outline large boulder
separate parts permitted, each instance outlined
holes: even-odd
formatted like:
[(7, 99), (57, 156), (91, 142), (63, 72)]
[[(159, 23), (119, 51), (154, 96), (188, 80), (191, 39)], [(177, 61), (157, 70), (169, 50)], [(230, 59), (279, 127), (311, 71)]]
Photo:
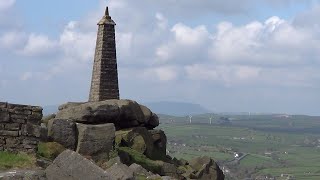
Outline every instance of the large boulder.
[(101, 155), (106, 155), (107, 159), (110, 151), (113, 150), (115, 134), (115, 128), (114, 124), (110, 123), (111, 124), (93, 125), (89, 125), (77, 123), (78, 135), (78, 141), (77, 148), (76, 152), (80, 153), (81, 155), (93, 157), (101, 158)]
[(137, 127), (133, 128), (116, 131), (116, 135), (115, 142), (117, 146), (128, 147), (140, 153), (145, 155), (149, 158), (153, 160), (162, 160), (166, 159), (166, 137), (163, 131), (159, 130), (149, 130), (144, 127)]
[(149, 130), (149, 132), (151, 135), (153, 143), (154, 149), (153, 156), (159, 155), (163, 157), (163, 156), (167, 155), (166, 154), (167, 138), (164, 132), (165, 131), (160, 130), (156, 129), (158, 130)]
[(131, 100), (107, 100), (105, 101), (96, 102), (76, 103), (68, 103), (60, 106), (57, 114), (55, 119), (69, 119), (73, 121), (78, 123), (89, 124), (95, 124), (114, 123), (116, 128), (117, 129), (121, 129), (142, 126), (152, 129), (159, 125), (159, 120), (157, 116), (153, 113), (152, 113), (150, 109)]
[(49, 167), (45, 170), (46, 174), (48, 180), (55, 180), (59, 179), (68, 180), (76, 180), (74, 179), (83, 180), (112, 180), (116, 178), (114, 178), (102, 169), (96, 165), (91, 161), (83, 157), (79, 154), (73, 151), (69, 150), (65, 150), (64, 152), (59, 155)]
[(113, 165), (113, 166), (106, 170), (106, 172), (116, 179), (127, 180), (133, 180), (134, 178), (134, 174), (132, 169), (131, 169), (127, 166), (121, 163), (117, 163)]
[(163, 162), (160, 175), (165, 176), (178, 177), (177, 171), (177, 167), (174, 164)]
[(120, 157), (118, 156), (115, 157), (110, 159), (106, 162), (101, 163), (99, 166), (103, 169), (105, 170), (111, 167), (115, 164), (117, 164), (122, 163)]
[(73, 150), (75, 150), (76, 146), (77, 132), (76, 128), (76, 124), (74, 121), (66, 119), (51, 119), (48, 123), (48, 135), (49, 139), (62, 145), (66, 148)]
[(146, 106), (142, 105), (140, 105), (141, 110), (144, 116), (144, 124), (146, 124), (146, 127), (153, 129), (155, 127), (159, 126), (159, 117), (148, 108)]
[(45, 177), (45, 172), (42, 170), (34, 170), (36, 171), (30, 170), (13, 170), (15, 171), (10, 171), (2, 173), (0, 173), (0, 179), (3, 180), (47, 180), (46, 175)]
[(51, 115), (44, 116), (41, 121), (43, 123), (46, 125), (48, 124), (48, 122), (56, 117), (56, 114), (49, 114)]
[(125, 163), (126, 165), (130, 165), (134, 163), (141, 165), (141, 166), (147, 170), (153, 172), (151, 173), (160, 174), (161, 172), (163, 162), (159, 161), (155, 161), (150, 159), (143, 154), (129, 147), (119, 147), (118, 149), (120, 160), (121, 158), (121, 162)]
[(153, 173), (147, 170), (140, 165), (135, 163), (131, 164), (129, 167), (133, 172), (135, 177), (144, 176), (150, 176), (154, 175)]
[(153, 113), (152, 113), (150, 109), (143, 105), (140, 105), (140, 108), (144, 116), (144, 122), (148, 122), (152, 116)]
[(116, 132), (116, 144), (120, 146), (124, 146), (129, 147), (143, 154), (148, 154), (149, 151), (152, 151), (153, 147), (152, 140), (150, 134), (149, 134), (147, 129), (143, 127), (136, 127), (138, 128), (133, 128), (122, 130)]
[(128, 100), (115, 100), (115, 102), (118, 106), (120, 110), (120, 123), (125, 123), (126, 120), (130, 120), (132, 122), (138, 122), (138, 124), (144, 124), (145, 122), (145, 118), (146, 118), (142, 110), (141, 111), (141, 107), (136, 101)]
[(76, 104), (72, 103), (68, 103), (59, 107), (59, 110), (56, 115), (56, 119), (69, 119), (76, 122), (80, 123), (91, 124), (95, 124), (112, 123), (117, 120), (119, 119), (120, 112), (119, 108), (115, 102), (114, 101), (106, 103), (103, 101), (101, 102), (96, 102), (78, 103)]
[(196, 171), (195, 173), (191, 174), (190, 178), (192, 178), (204, 180), (208, 179), (217, 180), (222, 180), (224, 179), (224, 175), (222, 171), (219, 167), (214, 161), (214, 160), (209, 157), (205, 156), (201, 157), (198, 157), (189, 161), (190, 166)]
[(154, 113), (152, 113), (152, 115), (149, 120), (149, 121), (146, 122), (146, 127), (151, 128), (149, 129), (153, 129), (155, 127), (159, 126), (160, 122), (159, 121), (159, 117)]

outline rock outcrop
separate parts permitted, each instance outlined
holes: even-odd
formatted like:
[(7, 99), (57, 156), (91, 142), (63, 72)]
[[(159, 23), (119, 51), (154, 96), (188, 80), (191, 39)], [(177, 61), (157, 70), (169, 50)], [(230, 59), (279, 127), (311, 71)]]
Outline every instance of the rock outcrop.
[(114, 178), (102, 169), (96, 165), (91, 161), (85, 158), (79, 154), (75, 152), (70, 150), (66, 150), (58, 156), (50, 166), (45, 170), (47, 179), (50, 180), (56, 180), (60, 179), (67, 180), (77, 180), (75, 179), (82, 180), (112, 180), (116, 179)]
[[(44, 120), (48, 128), (48, 140), (56, 142), (71, 150), (73, 150), (85, 156), (90, 156), (97, 157), (113, 149), (115, 130), (119, 130), (136, 127), (134, 131), (138, 131), (140, 132), (138, 137), (126, 139), (129, 146), (133, 146), (136, 149), (141, 147), (140, 151), (144, 151), (152, 157), (154, 140), (152, 139), (153, 135), (147, 132), (159, 125), (159, 118), (150, 109), (131, 100), (105, 100), (107, 101), (79, 103), (68, 103), (60, 106), (56, 115), (51, 115), (45, 118)], [(159, 148), (159, 152), (165, 153), (166, 138), (162, 138), (163, 142), (161, 148)], [(138, 133), (128, 133), (132, 136), (134, 136)], [(139, 146), (144, 146), (148, 145), (148, 148)], [(156, 134), (156, 132), (151, 133)]]
[(89, 156), (92, 157), (97, 158), (97, 162), (99, 158), (104, 158), (100, 156), (105, 154), (108, 158), (109, 152), (113, 150), (113, 147), (115, 135), (115, 128), (113, 124), (112, 123), (99, 125), (89, 125), (77, 123), (78, 136), (78, 140), (76, 152), (77, 152), (85, 156)]
[[(69, 150), (67, 150), (60, 154), (46, 170), (47, 178), (52, 179), (126, 179), (201, 179), (223, 180), (224, 176), (218, 165), (214, 161), (208, 157), (203, 157), (195, 159), (189, 162), (184, 160), (179, 160), (172, 158), (166, 154), (167, 137), (163, 131), (155, 128), (159, 125), (159, 120), (157, 115), (153, 113), (150, 109), (131, 100), (105, 100), (107, 101), (80, 103), (68, 103), (60, 106), (57, 114), (44, 119), (47, 123), (48, 131), (48, 140), (58, 144)], [(45, 154), (50, 157), (56, 157), (56, 151), (46, 153), (42, 152), (38, 155)], [(40, 143), (44, 147), (52, 145), (50, 143)], [(83, 168), (87, 169), (83, 172), (80, 172)], [(96, 175), (90, 176), (91, 172)]]
[(133, 128), (116, 131), (116, 136), (115, 141), (117, 146), (128, 147), (140, 153), (145, 155), (149, 158), (153, 160), (162, 160), (166, 158), (166, 146), (167, 140), (166, 136), (162, 130), (147, 130), (146, 128), (142, 127), (136, 127), (138, 128)]
[(3, 173), (0, 173), (0, 179), (3, 180), (47, 180), (45, 172), (42, 170), (14, 170), (12, 171), (7, 172)]
[(53, 119), (48, 122), (48, 137), (52, 139), (53, 141), (58, 143), (69, 149), (75, 150), (76, 146), (77, 135), (76, 124), (74, 121), (67, 119)]
[(133, 172), (135, 177), (140, 176), (150, 176), (154, 175), (152, 172), (148, 171), (140, 165), (135, 163), (131, 164), (129, 167)]
[(189, 164), (196, 172), (190, 175), (189, 177), (192, 178), (207, 180), (208, 179), (220, 179), (224, 178), (223, 172), (222, 171), (219, 167), (214, 161), (214, 160), (209, 157), (205, 156), (203, 157), (198, 157), (190, 161)]
[(68, 103), (60, 106), (59, 111), (56, 115), (55, 119), (60, 119), (71, 120), (78, 123), (89, 124), (98, 124), (113, 123), (117, 130), (122, 129), (134, 127), (146, 127), (149, 129), (153, 129), (159, 125), (159, 120), (156, 114), (152, 113), (150, 109), (142, 105), (140, 105), (136, 102), (131, 100), (107, 100), (105, 101), (96, 102), (78, 103)]
[(115, 164), (111, 167), (106, 170), (106, 172), (112, 176), (112, 177), (116, 179), (127, 180), (133, 180), (134, 178), (134, 173), (132, 169), (130, 169), (127, 165), (120, 163), (116, 163), (118, 164)]

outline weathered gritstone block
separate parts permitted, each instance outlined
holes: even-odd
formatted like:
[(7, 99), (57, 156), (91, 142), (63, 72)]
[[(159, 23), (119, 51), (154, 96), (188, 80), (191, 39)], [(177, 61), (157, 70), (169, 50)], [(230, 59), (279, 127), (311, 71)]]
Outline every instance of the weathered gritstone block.
[(78, 137), (77, 152), (82, 155), (87, 156), (94, 156), (98, 155), (102, 153), (107, 153), (109, 156), (109, 152), (114, 149), (113, 148), (113, 144), (115, 136), (115, 128), (114, 124), (110, 123), (111, 124), (93, 125), (89, 125), (77, 123), (78, 135)]
[(46, 176), (48, 180), (114, 180), (117, 179), (113, 177), (105, 171), (96, 165), (91, 161), (85, 158), (79, 154), (73, 151), (67, 150), (65, 150), (65, 151), (61, 153), (45, 171), (46, 172)]
[(40, 127), (42, 116), (42, 108), (37, 106), (24, 105), (16, 104), (10, 104), (6, 102), (0, 102), (0, 151), (6, 150), (16, 152), (20, 151), (27, 152), (35, 152), (37, 147), (38, 142), (40, 141), (41, 131), (41, 125)]

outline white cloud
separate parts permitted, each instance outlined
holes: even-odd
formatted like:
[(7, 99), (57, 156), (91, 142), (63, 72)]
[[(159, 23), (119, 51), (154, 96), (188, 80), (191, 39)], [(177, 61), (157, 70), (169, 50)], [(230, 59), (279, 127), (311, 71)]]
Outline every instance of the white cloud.
[(159, 59), (160, 62), (165, 62), (170, 59), (170, 47), (169, 49), (168, 45), (164, 45), (160, 46), (160, 47), (156, 49), (156, 55)]
[(73, 21), (68, 23), (60, 37), (59, 41), (59, 45), (60, 47), (63, 51), (66, 58), (67, 59), (73, 59), (76, 61), (88, 62), (89, 60), (93, 58), (96, 38), (96, 32), (85, 32), (87, 33), (82, 32), (78, 25), (78, 22)]
[(125, 8), (127, 5), (126, 1), (122, 0), (109, 0), (109, 4), (108, 5), (110, 9), (118, 9)]
[(223, 23), (217, 26), (217, 32), (209, 52), (213, 60), (222, 63), (247, 63), (263, 65), (295, 65), (307, 64), (316, 58), (315, 56), (306, 58), (305, 54), (311, 54), (309, 51), (318, 52), (319, 46), (314, 44), (319, 44), (319, 35), (316, 34), (301, 28), (296, 27), (284, 20), (277, 17), (271, 17), (263, 23), (253, 22), (243, 26), (237, 27), (232, 26), (230, 23)]
[(180, 17), (184, 17), (189, 18), (195, 15), (210, 13), (215, 12), (213, 13), (226, 14), (239, 14), (243, 13), (247, 10), (252, 6), (251, 0), (242, 0), (241, 2), (236, 0), (224, 0), (223, 2), (219, 0), (202, 0), (201, 3), (191, 0), (165, 0), (154, 2), (147, 1), (143, 0), (139, 0), (136, 2), (138, 5), (145, 4), (149, 6), (153, 7), (151, 8), (157, 7), (162, 9), (160, 10), (166, 10), (169, 14)]
[[(256, 1), (250, 0), (241, 1), (231, 0), (224, 1), (212, 0), (205, 0), (201, 3), (189, 0), (182, 0), (178, 2), (179, 6), (175, 5), (177, 1), (167, 0), (154, 2), (142, 0), (133, 1), (125, 0), (110, 0), (108, 3), (111, 15), (116, 22), (117, 55), (118, 59), (120, 84), (132, 84), (138, 91), (132, 92), (130, 88), (122, 89), (122, 94), (135, 97), (134, 93), (138, 93), (138, 96), (158, 97), (156, 94), (163, 94), (159, 97), (166, 97), (166, 93), (172, 93), (170, 97), (193, 98), (188, 100), (197, 100), (199, 96), (205, 100), (212, 96), (213, 88), (217, 88), (216, 94), (224, 94), (221, 88), (231, 87), (236, 91), (242, 87), (257, 88), (261, 87), (282, 88), (319, 87), (320, 78), (317, 72), (320, 61), (320, 36), (317, 18), (318, 8), (313, 8), (311, 13), (307, 13), (301, 18), (296, 18), (292, 22), (272, 15), (264, 21), (254, 21), (246, 23), (233, 23), (226, 20), (216, 24), (216, 14), (238, 15), (245, 14), (251, 17), (247, 10), (254, 7)], [(68, 23), (61, 33), (55, 37), (48, 36), (46, 32), (38, 33), (27, 32), (21, 33), (15, 29), (0, 35), (0, 46), (2, 50), (19, 52), (13, 66), (22, 62), (28, 65), (28, 69), (20, 66), (19, 73), (12, 76), (21, 80), (35, 79), (37, 81), (44, 80), (49, 84), (60, 83), (73, 84), (76, 76), (79, 81), (79, 88), (85, 89), (89, 81), (83, 84), (83, 79), (89, 79), (92, 67), (97, 28), (96, 24), (103, 14), (104, 4), (100, 9), (90, 13), (87, 17)], [(211, 16), (215, 18), (211, 21), (206, 19)], [(303, 23), (303, 19), (307, 19), (309, 23)], [(63, 93), (63, 89), (53, 93)], [(221, 100), (229, 96), (220, 96)], [(314, 20), (308, 20), (312, 16)], [(202, 92), (210, 92), (206, 94)]]
[(183, 65), (197, 64), (201, 62), (207, 62), (213, 64), (227, 64), (263, 66), (283, 66), (292, 65), (296, 66), (305, 65), (317, 60), (317, 55), (319, 51), (320, 43), (320, 37), (316, 32), (316, 30), (296, 27), (286, 20), (273, 16), (263, 22), (254, 21), (240, 26), (235, 26), (229, 22), (221, 22), (216, 27), (216, 31), (209, 32), (204, 24), (193, 28), (180, 23), (174, 25), (171, 30), (170, 34), (166, 36), (167, 41), (159, 45), (155, 50), (156, 62), (161, 64), (172, 63), (177, 63)]
[(119, 74), (120, 78), (127, 81), (132, 81), (134, 78), (136, 82), (137, 81), (152, 83), (161, 82), (165, 83), (168, 82), (173, 81), (173, 82), (179, 79), (182, 71), (183, 70), (179, 67), (171, 65), (163, 65), (165, 66), (149, 67), (141, 67), (137, 68), (133, 67), (120, 67), (119, 70)]
[(164, 17), (164, 15), (160, 13), (156, 13), (156, 18), (158, 21), (158, 27), (161, 29), (165, 30), (167, 28), (168, 24), (168, 19)]
[[(88, 67), (88, 64), (92, 64), (94, 57), (94, 50), (96, 39), (96, 32), (91, 31), (87, 32), (82, 30), (81, 28), (83, 24), (79, 24), (79, 22), (71, 21), (66, 26), (63, 31), (60, 35), (58, 40), (55, 40), (53, 46), (58, 52), (54, 56), (54, 61), (49, 69), (47, 69), (41, 73), (37, 73), (40, 79), (47, 81), (60, 74), (73, 72)], [(88, 27), (86, 25), (85, 29)]]
[(209, 36), (209, 34), (205, 26), (203, 25), (196, 27), (193, 29), (183, 24), (179, 23), (175, 25), (174, 25), (172, 29), (170, 30), (174, 33), (176, 42), (182, 45), (195, 46), (196, 46), (206, 41)]
[(8, 49), (15, 49), (22, 48), (20, 47), (24, 45), (22, 44), (26, 41), (27, 37), (26, 33), (22, 32), (14, 31), (10, 32), (6, 32), (1, 36), (0, 37), (0, 47)]
[(124, 55), (124, 57), (128, 58), (132, 55), (133, 37), (134, 37), (133, 33), (127, 32), (129, 33), (120, 33), (120, 32), (116, 34), (117, 42), (117, 50), (118, 54), (120, 54)]
[[(160, 12), (155, 13), (153, 18), (144, 18), (150, 12), (137, 11), (130, 21), (137, 23), (131, 29), (123, 20), (127, 21), (127, 14), (119, 14), (118, 11), (135, 11), (137, 7), (131, 6), (131, 2), (125, 0), (117, 1), (109, 1), (111, 15), (119, 20), (116, 37), (117, 41), (119, 64), (129, 67), (140, 67), (146, 69), (145, 74), (155, 74), (151, 76), (144, 76), (164, 81), (173, 81), (179, 77), (184, 70), (189, 74), (193, 74), (200, 79), (204, 76), (209, 79), (229, 82), (243, 82), (257, 78), (263, 66), (295, 66), (305, 65), (314, 60), (317, 54), (311, 52), (319, 52), (319, 36), (308, 29), (295, 26), (290, 22), (275, 16), (268, 19), (264, 22), (253, 21), (242, 25), (234, 25), (227, 21), (217, 24), (216, 29), (208, 31), (207, 25), (190, 26), (180, 22), (169, 27), (169, 20)], [(91, 64), (93, 60), (97, 26), (94, 22), (101, 17), (101, 13), (95, 13), (81, 21), (70, 21), (57, 40), (51, 40), (45, 35), (30, 34), (21, 52), (25, 55), (34, 56), (44, 54), (49, 54), (53, 51), (60, 51), (54, 55), (56, 60), (53, 67), (47, 70), (49, 76), (74, 68), (74, 64), (83, 65)], [(0, 40), (2, 46), (13, 47), (24, 37), (18, 37), (18, 33), (12, 32), (4, 35)], [(146, 24), (148, 24), (148, 32), (143, 29)], [(304, 58), (307, 53), (309, 55), (308, 59)], [(214, 67), (213, 70), (207, 67)]]
[(319, 81), (320, 77), (320, 76), (317, 72), (316, 68), (312, 67), (303, 67), (296, 66), (298, 67), (292, 67), (266, 68), (262, 69), (260, 74), (264, 83), (269, 84), (270, 84), (275, 87), (279, 86), (280, 87), (292, 87), (297, 88), (306, 87), (310, 88), (311, 87), (316, 87), (320, 86), (315, 82)]
[(25, 46), (20, 52), (21, 53), (24, 55), (29, 56), (34, 56), (41, 55), (45, 54), (50, 53), (56, 50), (57, 46), (57, 42), (51, 40), (45, 35), (39, 35), (31, 33), (29, 36)]
[(237, 61), (250, 59), (254, 52), (254, 48), (259, 48), (260, 44), (259, 40), (261, 35), (260, 33), (262, 28), (261, 27), (261, 23), (257, 22), (253, 22), (241, 27), (234, 27), (231, 23), (223, 22), (217, 25), (217, 31), (212, 42), (212, 46), (209, 50), (209, 53), (214, 61), (222, 61), (226, 62), (233, 61)]
[(176, 80), (176, 79), (178, 76), (178, 72), (177, 68), (176, 68), (172, 66), (165, 66), (163, 67), (151, 68), (145, 72), (147, 73), (145, 74), (152, 75), (150, 76), (154, 75), (159, 79), (157, 80), (164, 81), (169, 81)]
[(185, 68), (188, 78), (195, 80), (199, 80), (214, 81), (222, 83), (227, 86), (236, 84), (247, 83), (254, 83), (259, 77), (259, 76), (261, 69), (257, 67), (243, 66), (238, 65), (230, 66), (223, 66), (225, 65), (216, 66), (205, 64), (196, 64), (194, 65), (186, 66)]
[(156, 48), (155, 52), (156, 58), (156, 62), (161, 63), (172, 63), (177, 62), (182, 64), (186, 64), (196, 60), (201, 61), (205, 60), (208, 57), (203, 57), (202, 55), (206, 55), (206, 47), (211, 40), (211, 36), (204, 25), (199, 26), (192, 28), (188, 26), (180, 23), (174, 25), (169, 33), (171, 33), (171, 36), (168, 36), (169, 40)]
[[(173, 26), (171, 30), (171, 35), (166, 43), (159, 45), (155, 52), (156, 60), (162, 65), (179, 64), (185, 71), (189, 78), (193, 80), (202, 80), (218, 82), (228, 86), (233, 85), (239, 85), (244, 83), (259, 84), (287, 86), (310, 86), (310, 80), (320, 79), (311, 75), (305, 71), (310, 71), (315, 69), (311, 64), (319, 60), (320, 50), (320, 36), (316, 33), (316, 29), (303, 28), (294, 26), (292, 23), (278, 17), (274, 16), (263, 22), (254, 21), (240, 26), (236, 26), (229, 22), (222, 22), (217, 25), (216, 31), (208, 32), (207, 27), (203, 25), (198, 26), (194, 28), (180, 23)], [(283, 67), (288, 67), (289, 70), (283, 71)], [(176, 71), (180, 76), (183, 71)], [(300, 70), (296, 71), (299, 66)], [(299, 79), (298, 77), (304, 77)]]
[(0, 11), (5, 10), (11, 7), (15, 4), (15, 0), (0, 0)]

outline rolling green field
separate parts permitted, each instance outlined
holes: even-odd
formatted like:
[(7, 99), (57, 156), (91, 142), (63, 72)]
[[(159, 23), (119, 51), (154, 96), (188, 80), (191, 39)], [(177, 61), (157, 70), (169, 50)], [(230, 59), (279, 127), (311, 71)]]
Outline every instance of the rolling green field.
[[(260, 175), (267, 175), (281, 179), (281, 174), (287, 174), (297, 179), (312, 179), (316, 180), (320, 179), (320, 117), (301, 116), (279, 117), (279, 115), (227, 116), (229, 122), (223, 125), (219, 124), (219, 117), (215, 117), (215, 121), (209, 125), (208, 115), (193, 116), (192, 124), (187, 124), (189, 118), (183, 117), (164, 116), (160, 115), (161, 124), (160, 128), (164, 130), (168, 138), (168, 149), (170, 155), (179, 158), (189, 159), (201, 155), (207, 155), (214, 158), (221, 166), (231, 171), (227, 173), (228, 179), (242, 179), (246, 177), (256, 177)], [(235, 161), (234, 153), (240, 153), (247, 154), (243, 159)]]

